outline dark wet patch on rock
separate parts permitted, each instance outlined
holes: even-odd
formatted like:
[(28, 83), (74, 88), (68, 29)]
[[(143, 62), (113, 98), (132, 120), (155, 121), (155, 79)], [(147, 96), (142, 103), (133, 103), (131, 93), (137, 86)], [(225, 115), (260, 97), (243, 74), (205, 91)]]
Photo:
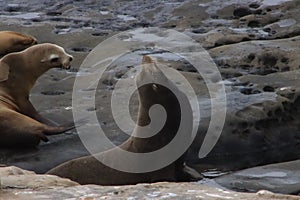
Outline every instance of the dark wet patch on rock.
[(92, 49), (88, 47), (74, 47), (70, 49), (71, 51), (76, 52), (88, 52), (92, 51)]
[(264, 92), (275, 92), (275, 88), (271, 86), (265, 86), (263, 89)]
[(45, 13), (47, 14), (45, 15), (52, 16), (57, 16), (62, 15), (62, 12), (56, 11), (50, 11)]
[(92, 112), (98, 110), (96, 108), (92, 107), (93, 108), (88, 108), (87, 111)]
[(259, 58), (259, 62), (263, 63), (261, 64), (268, 67), (272, 67), (276, 65), (278, 60), (279, 59), (274, 56), (275, 55), (268, 54), (266, 54), (260, 57)]
[(200, 28), (196, 29), (193, 29), (192, 32), (196, 34), (202, 34), (207, 32), (208, 31), (204, 28)]
[(250, 88), (243, 88), (241, 89), (240, 90), (241, 93), (246, 95), (257, 94), (261, 93), (262, 92), (256, 89)]
[(47, 95), (52, 96), (63, 95), (66, 93), (63, 91), (45, 91), (41, 92), (41, 94), (45, 95), (49, 96)]
[(95, 32), (91, 34), (94, 36), (98, 36), (96, 37), (101, 36), (106, 36), (110, 34), (107, 32)]
[(245, 7), (238, 7), (240, 8), (236, 8), (233, 13), (234, 16), (237, 17), (244, 17), (244, 16), (252, 14), (252, 12), (249, 8)]
[(80, 70), (78, 68), (71, 68), (67, 71), (76, 73)]
[(9, 5), (5, 8), (4, 9), (5, 11), (10, 12), (19, 12), (25, 9), (23, 8), (25, 7), (20, 6), (22, 5), (16, 4), (11, 4)]
[(250, 4), (249, 3), (249, 7), (255, 9), (259, 8), (261, 5), (255, 2), (254, 2)]
[(248, 22), (248, 26), (252, 28), (259, 27), (261, 26), (260, 22), (255, 20)]

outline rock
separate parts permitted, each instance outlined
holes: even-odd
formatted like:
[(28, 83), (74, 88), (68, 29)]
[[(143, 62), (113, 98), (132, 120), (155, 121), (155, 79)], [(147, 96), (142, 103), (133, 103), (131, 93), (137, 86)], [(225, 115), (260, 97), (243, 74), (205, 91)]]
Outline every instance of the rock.
[(0, 177), (8, 176), (23, 175), (31, 175), (35, 174), (34, 172), (23, 170), (20, 168), (14, 166), (8, 167), (1, 166), (0, 169)]
[(33, 172), (20, 169), (20, 168), (15, 167), (11, 166), (13, 167), (0, 167), (0, 188), (3, 189), (37, 189), (35, 190), (41, 189), (57, 187), (64, 187), (75, 186), (79, 184), (67, 179), (63, 179), (55, 176), (47, 175), (38, 175)]
[(211, 48), (225, 45), (238, 43), (243, 41), (247, 41), (252, 39), (250, 34), (246, 33), (241, 33), (237, 31), (223, 27), (222, 28), (218, 28), (210, 31), (206, 33), (197, 34), (197, 32), (193, 31), (192, 30), (193, 33), (186, 32), (189, 35), (203, 46), (204, 48), (209, 49)]
[[(238, 44), (226, 45), (221, 47), (210, 49), (210, 54), (215, 60), (224, 78), (227, 79), (227, 113), (225, 125), (218, 143), (207, 157), (198, 161), (196, 157), (191, 157), (197, 152), (202, 141), (200, 137), (195, 141), (190, 154), (190, 161), (198, 163), (199, 168), (207, 165), (220, 169), (224, 168), (230, 170), (245, 168), (277, 162), (299, 159), (298, 151), (300, 142), (298, 134), (299, 114), (299, 96), (300, 92), (299, 83), (299, 72), (298, 70), (300, 61), (298, 55), (300, 53), (299, 44), (299, 37), (277, 40), (244, 42)], [(205, 125), (202, 130), (204, 132), (207, 128)], [(200, 83), (198, 87), (203, 89)]]
[(7, 7), (4, 8), (5, 11), (10, 12), (18, 12), (22, 10), (23, 12), (26, 8), (21, 6), (21, 4), (8, 4)]
[(234, 16), (238, 17), (242, 17), (252, 14), (252, 11), (247, 7), (239, 7), (235, 9), (233, 13)]
[[(206, 3), (202, 3), (198, 5), (198, 10), (205, 8), (205, 12), (210, 15), (203, 18), (185, 23), (185, 32), (201, 43), (206, 48), (210, 48), (222, 45), (237, 43), (247, 40), (264, 40), (286, 38), (293, 37), (299, 35), (300, 30), (299, 11), (300, 4), (297, 0), (285, 1), (274, 1), (274, 3), (269, 3), (272, 1), (264, 1), (256, 2), (248, 1), (238, 2), (233, 0), (220, 3), (217, 1), (210, 1)], [(188, 5), (193, 5), (193, 3), (189, 2), (176, 9), (182, 11), (179, 13), (188, 12)], [(222, 30), (220, 33), (216, 33), (217, 29)], [(197, 24), (196, 28), (192, 25)], [(191, 25), (191, 31), (189, 29)], [(179, 14), (175, 12), (174, 14)]]
[(261, 191), (255, 194), (234, 192), (225, 189), (209, 187), (198, 183), (171, 183), (165, 182), (150, 184), (142, 184), (127, 186), (107, 186), (85, 185), (79, 185), (71, 181), (53, 176), (39, 175), (13, 167), (8, 167), (4, 168), (0, 168), (1, 174), (10, 174), (11, 171), (19, 171), (16, 175), (1, 176), (1, 180), (0, 199), (20, 200), (23, 199), (37, 200), (60, 199), (143, 199), (195, 199), (195, 198), (211, 200), (223, 199), (242, 200), (248, 200), (287, 199), (300, 199), (295, 196), (281, 195), (272, 193), (268, 191)]
[(300, 191), (300, 178), (299, 174), (300, 164), (300, 160), (293, 161), (284, 163), (274, 164), (258, 167), (248, 169), (236, 172), (231, 174), (225, 175), (215, 179), (216, 182), (222, 186), (232, 190), (240, 191), (255, 192), (262, 190), (266, 190), (271, 191), (275, 193), (290, 194), (298, 194)]
[[(300, 43), (300, 37), (298, 36), (293, 38), (273, 40), (263, 41), (253, 41), (230, 45), (223, 46), (216, 48), (211, 49), (209, 52), (212, 57), (215, 61), (224, 77), (229, 78), (248, 74), (263, 75), (279, 72), (298, 70), (300, 61), (298, 55), (300, 51), (299, 47)], [(236, 75), (236, 71), (238, 71), (242, 74)]]

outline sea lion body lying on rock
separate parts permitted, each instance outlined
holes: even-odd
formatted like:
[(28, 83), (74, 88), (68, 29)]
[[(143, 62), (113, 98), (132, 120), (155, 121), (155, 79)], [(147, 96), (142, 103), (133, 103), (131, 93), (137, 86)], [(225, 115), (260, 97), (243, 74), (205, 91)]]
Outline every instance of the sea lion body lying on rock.
[(45, 72), (52, 68), (70, 68), (70, 62), (72, 61), (73, 57), (65, 52), (62, 47), (52, 44), (40, 44), (31, 47), (21, 52), (15, 53), (11, 53), (3, 57), (0, 61), (0, 147), (13, 147), (34, 146), (38, 144), (41, 140), (48, 141), (46, 135), (57, 134), (62, 133), (74, 127), (73, 126), (63, 127), (57, 127), (46, 125), (48, 120), (39, 115), (29, 100), (29, 94), (37, 79)]
[(33, 45), (37, 44), (37, 40), (34, 37), (20, 33), (11, 31), (0, 31), (0, 56), (3, 56), (9, 53), (22, 51), (23, 50)]
[[(171, 83), (164, 75), (157, 66), (155, 62), (148, 56), (144, 56), (143, 61), (143, 69), (136, 79), (137, 85), (146, 79), (150, 80), (150, 83), (144, 85), (138, 88), (139, 98), (140, 103), (139, 108), (137, 124), (141, 127), (147, 126), (150, 122), (149, 111), (151, 107), (158, 104), (164, 107), (167, 117), (166, 121), (162, 129), (155, 136), (144, 138), (134, 136), (140, 136), (140, 129), (136, 127), (130, 138), (118, 147), (129, 152), (138, 153), (143, 157), (142, 153), (146, 153), (153, 152), (162, 148), (171, 142), (177, 133), (181, 118), (181, 109), (177, 97), (169, 88), (171, 87), (183, 95), (176, 86)], [(105, 165), (92, 156), (87, 156), (69, 161), (49, 171), (48, 174), (57, 175), (61, 177), (68, 178), (81, 184), (117, 185), (158, 182), (161, 181), (188, 181), (201, 179), (201, 175), (192, 169), (186, 166), (183, 159), (183, 154), (181, 157), (163, 168), (152, 172), (140, 173), (131, 173), (119, 171), (111, 168)], [(98, 155), (104, 159), (108, 159), (113, 163), (118, 163), (122, 162), (117, 147), (101, 153)], [(151, 83), (151, 79), (157, 79), (157, 78), (165, 81), (170, 87), (166, 87)], [(137, 158), (132, 164), (139, 166), (144, 166), (148, 163), (143, 163)], [(162, 156), (156, 159), (152, 162), (160, 162), (160, 159), (166, 159)], [(182, 137), (190, 137), (188, 132)], [(192, 112), (189, 103), (187, 107)]]

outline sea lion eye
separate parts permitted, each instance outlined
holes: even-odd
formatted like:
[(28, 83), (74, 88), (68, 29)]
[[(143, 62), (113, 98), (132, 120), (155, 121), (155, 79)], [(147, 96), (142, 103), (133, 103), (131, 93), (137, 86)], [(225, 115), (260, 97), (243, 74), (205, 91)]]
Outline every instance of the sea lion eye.
[[(57, 54), (52, 54), (48, 57), (47, 61), (51, 63), (55, 63), (59, 62), (60, 58), (61, 57)], [(45, 59), (44, 61), (46, 61)]]
[(54, 59), (53, 57), (50, 61), (51, 63), (55, 63), (59, 61), (59, 57), (55, 57)]

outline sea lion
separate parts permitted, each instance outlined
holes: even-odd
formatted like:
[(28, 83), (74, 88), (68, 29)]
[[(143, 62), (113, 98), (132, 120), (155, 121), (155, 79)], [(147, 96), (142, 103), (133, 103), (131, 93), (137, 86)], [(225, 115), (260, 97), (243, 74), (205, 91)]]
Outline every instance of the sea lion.
[(31, 46), (21, 52), (11, 53), (0, 59), (0, 139), (0, 147), (13, 147), (34, 146), (38, 144), (41, 140), (48, 141), (46, 135), (49, 135), (62, 133), (73, 128), (73, 124), (67, 127), (61, 126), (56, 127), (47, 125), (48, 120), (39, 115), (29, 100), (29, 94), (37, 79), (45, 72), (52, 68), (61, 68), (70, 69), (70, 63), (73, 59), (72, 55), (67, 54), (62, 47), (48, 43)]
[[(177, 90), (179, 92), (178, 88), (169, 81), (158, 67), (155, 61), (150, 56), (144, 56), (142, 63), (143, 68), (136, 78), (138, 88), (139, 100), (139, 107), (137, 124), (141, 127), (148, 125), (151, 120), (149, 116), (149, 111), (152, 106), (158, 104), (165, 108), (167, 115), (166, 121), (162, 129), (155, 135), (147, 138), (135, 137), (140, 135), (140, 128), (136, 127), (130, 138), (118, 147), (127, 151), (137, 153), (146, 153), (155, 151), (167, 145), (175, 136), (178, 130), (181, 118), (181, 114), (180, 105), (177, 98), (172, 91)], [(163, 181), (188, 181), (201, 179), (201, 175), (192, 169), (186, 166), (184, 162), (184, 154), (179, 159), (165, 167), (156, 171), (144, 173), (129, 173), (116, 170), (105, 165), (92, 156), (81, 157), (67, 162), (60, 165), (47, 172), (48, 174), (57, 175), (61, 177), (68, 178), (81, 184), (115, 185), (119, 185), (156, 182)], [(117, 154), (118, 154), (117, 147), (99, 154), (104, 158), (110, 158), (115, 163), (119, 162)], [(168, 88), (157, 84), (151, 83), (153, 79), (160, 79), (170, 86)], [(141, 163), (137, 158), (133, 165), (141, 166), (145, 166), (146, 163)], [(140, 83), (146, 80), (150, 80), (150, 82), (139, 87)], [(183, 137), (190, 137), (189, 132)], [(159, 163), (161, 158), (154, 161)], [(185, 109), (189, 109), (192, 114), (190, 106)], [(173, 88), (171, 92), (169, 88)]]
[(22, 51), (23, 50), (33, 45), (37, 44), (37, 40), (34, 37), (20, 33), (11, 31), (0, 31), (0, 55), (1, 57), (9, 53)]

